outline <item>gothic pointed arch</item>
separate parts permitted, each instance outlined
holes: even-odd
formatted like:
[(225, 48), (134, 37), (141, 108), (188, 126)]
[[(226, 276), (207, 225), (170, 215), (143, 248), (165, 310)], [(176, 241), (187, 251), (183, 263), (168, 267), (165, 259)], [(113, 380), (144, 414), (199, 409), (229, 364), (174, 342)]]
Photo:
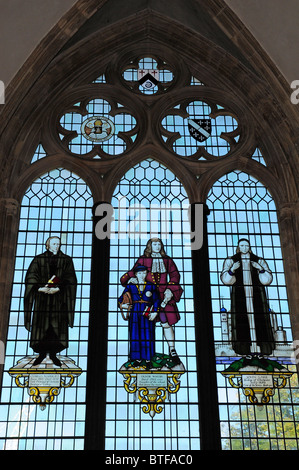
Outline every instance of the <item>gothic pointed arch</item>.
[[(294, 152), (290, 147), (292, 140), (291, 124), (298, 119), (294, 114), (294, 108), (287, 102), (282, 110), (277, 96), (283, 97), (282, 93), (287, 93), (285, 83), (274, 78), (274, 66), (265, 61), (269, 69), (263, 68), (262, 61), (266, 55), (257, 47), (260, 58), (257, 65), (250, 57), (253, 39), (245, 28), (238, 34), (239, 40), (241, 33), (244, 45), (241, 50), (225, 35), (229, 25), (237, 30), (239, 23), (234, 17), (236, 27), (231, 25), (230, 20), (234, 15), (222, 1), (216, 0), (207, 5), (202, 2), (195, 2), (197, 11), (202, 13), (202, 22), (206, 24), (205, 29), (199, 29), (200, 24), (192, 23), (187, 11), (184, 20), (179, 21), (179, 14), (160, 13), (154, 2), (141, 2), (141, 6), (135, 14), (130, 9), (109, 22), (107, 27), (104, 19), (113, 2), (97, 2), (97, 7), (90, 5), (84, 12), (85, 23), (82, 17), (85, 2), (77, 2), (76, 6), (66, 15), (65, 21), (72, 37), (68, 40), (64, 37), (52, 52), (53, 57), (41, 68), (33, 87), (29, 91), (20, 78), (19, 89), (26, 93), (26, 98), (18, 97), (18, 108), (13, 113), (15, 94), (8, 93), (7, 105), (2, 113), (5, 124), (2, 128), (5, 132), (2, 150), (8, 152), (18, 159), (22, 171), (23, 158), (19, 159), (18, 153), (22, 152), (24, 159), (29, 143), (25, 136), (30, 134), (32, 144), (37, 127), (32, 123), (36, 120), (41, 122), (42, 118), (47, 122), (49, 116), (55, 107), (55, 95), (61, 102), (64, 90), (84, 83), (95, 78), (96, 71), (105, 68), (112, 78), (114, 73), (111, 66), (112, 50), (117, 54), (123, 51), (120, 66), (132, 50), (131, 57), (137, 55), (139, 50), (153, 54), (159, 50), (159, 44), (164, 44), (164, 59), (172, 58), (174, 62), (177, 54), (187, 58), (193, 72), (197, 71), (202, 81), (211, 87), (208, 93), (215, 93), (214, 87), (220, 88), (224, 103), (226, 96), (232, 105), (230, 93), (232, 89), (236, 98), (234, 102), (241, 111), (250, 109), (250, 118), (245, 127), (254, 122), (256, 136), (263, 135), (264, 145), (268, 145), (275, 172), (275, 161), (282, 159), (287, 151), (290, 156)], [(21, 125), (20, 141), (25, 143), (15, 151), (15, 129), (20, 129)], [(278, 158), (273, 157), (277, 152), (276, 139), (283, 134), (278, 145), (283, 146)], [(178, 75), (182, 81), (187, 79), (186, 73), (177, 65), (180, 71)], [(215, 13), (222, 24), (221, 30), (215, 23)], [(54, 30), (51, 34), (58, 43), (58, 37)], [(80, 29), (77, 19), (81, 15), (82, 25)], [(175, 12), (179, 11), (179, 2), (176, 2)], [(8, 179), (10, 174), (8, 166), (5, 172)], [(171, 37), (175, 48), (169, 47)], [(213, 27), (214, 35), (210, 34)]]

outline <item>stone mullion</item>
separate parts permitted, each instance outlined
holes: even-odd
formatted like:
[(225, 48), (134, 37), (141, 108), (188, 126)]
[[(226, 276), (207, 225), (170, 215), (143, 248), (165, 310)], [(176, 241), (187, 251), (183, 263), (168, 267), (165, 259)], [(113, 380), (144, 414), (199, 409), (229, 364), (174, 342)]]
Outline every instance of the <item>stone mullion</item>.
[(294, 204), (284, 204), (277, 208), (280, 228), (280, 233), (282, 252), (284, 263), (284, 269), (286, 281), (290, 315), (293, 337), (294, 340), (299, 340), (299, 288), (299, 254), (298, 250), (299, 242), (299, 226), (298, 203)]
[[(9, 198), (2, 198), (0, 201), (0, 222), (1, 232), (0, 239), (1, 243), (0, 246), (0, 340), (6, 345), (7, 332), (8, 328), (12, 286), (14, 271), (14, 264), (15, 254), (18, 232), (19, 221), (20, 205), (17, 200)], [(2, 382), (3, 364), (0, 364), (0, 380)]]

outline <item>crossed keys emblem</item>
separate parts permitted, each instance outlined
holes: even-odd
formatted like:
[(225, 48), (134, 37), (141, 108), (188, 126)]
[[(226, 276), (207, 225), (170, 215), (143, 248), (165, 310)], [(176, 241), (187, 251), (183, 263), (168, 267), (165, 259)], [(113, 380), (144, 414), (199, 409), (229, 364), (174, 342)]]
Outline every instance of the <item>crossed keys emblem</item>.
[(188, 128), (191, 136), (195, 139), (200, 142), (203, 142), (208, 139), (211, 135), (211, 120), (209, 119), (200, 119), (192, 118), (194, 119), (189, 118), (188, 121)]

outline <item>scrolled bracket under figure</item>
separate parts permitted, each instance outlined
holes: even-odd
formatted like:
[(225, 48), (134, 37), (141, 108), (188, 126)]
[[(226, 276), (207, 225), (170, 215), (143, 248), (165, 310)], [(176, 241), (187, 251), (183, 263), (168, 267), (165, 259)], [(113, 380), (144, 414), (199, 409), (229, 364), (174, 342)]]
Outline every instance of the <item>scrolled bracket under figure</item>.
[(265, 286), (270, 285), (273, 279), (272, 273), (266, 261), (262, 258), (252, 253), (249, 240), (242, 238), (238, 243), (236, 254), (228, 258), (224, 262), (222, 272), (220, 276), (222, 283), (231, 287), (231, 313), (232, 345), (233, 349), (237, 354), (244, 355), (271, 355), (275, 347), (273, 331), (271, 323), (269, 306), (266, 294)]
[(40, 364), (48, 355), (55, 365), (60, 366), (61, 363), (57, 356), (57, 354), (68, 347), (68, 328), (73, 327), (77, 284), (77, 280), (72, 258), (60, 251), (61, 241), (59, 237), (49, 237), (46, 242), (46, 251), (43, 253), (34, 257), (27, 271), (25, 281), (24, 310), (24, 319), (25, 327), (30, 333), (30, 346), (38, 355), (33, 364), (34, 365)]

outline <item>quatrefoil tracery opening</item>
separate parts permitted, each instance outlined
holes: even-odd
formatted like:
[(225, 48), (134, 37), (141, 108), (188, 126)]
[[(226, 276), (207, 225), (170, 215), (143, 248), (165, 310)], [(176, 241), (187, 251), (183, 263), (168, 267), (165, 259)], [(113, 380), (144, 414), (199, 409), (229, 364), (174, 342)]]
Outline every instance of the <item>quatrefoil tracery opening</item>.
[(161, 132), (164, 141), (177, 155), (200, 158), (207, 158), (221, 157), (227, 155), (234, 148), (238, 141), (240, 133), (237, 119), (220, 105), (208, 104), (201, 100), (194, 100), (190, 99), (187, 103), (182, 102), (174, 106), (166, 112), (164, 117), (161, 122), (162, 126)]
[(139, 60), (135, 60), (123, 71), (123, 77), (126, 83), (131, 89), (131, 90), (144, 95), (152, 95), (161, 92), (165, 92), (173, 82), (174, 77), (173, 73), (164, 61), (155, 59), (150, 57), (144, 57)]
[(72, 154), (86, 156), (100, 157), (120, 155), (128, 150), (132, 146), (137, 135), (136, 118), (131, 114), (119, 103), (114, 103), (108, 100), (101, 98), (97, 98), (89, 101), (85, 106), (80, 103), (73, 106), (71, 111), (64, 114), (60, 120), (60, 139)]
[[(227, 108), (217, 103), (217, 97), (211, 98), (211, 89), (186, 68), (186, 74), (183, 80), (177, 80), (179, 72), (174, 65), (170, 65), (162, 59), (143, 56), (128, 61), (117, 70), (121, 82), (115, 83), (116, 69), (111, 73), (111, 67), (104, 70), (92, 83), (93, 88), (87, 89), (83, 97), (78, 93), (77, 102), (61, 113), (57, 128), (60, 143), (74, 156), (89, 158), (103, 158), (120, 157), (127, 154), (142, 141), (151, 120), (155, 119), (158, 125), (152, 129), (155, 135), (148, 134), (151, 140), (165, 146), (176, 155), (196, 159), (213, 160), (230, 155), (238, 145), (241, 135), (239, 118)], [(175, 103), (169, 106), (169, 100), (162, 99), (169, 94), (172, 104), (174, 95), (178, 97)], [(149, 83), (141, 83), (140, 78), (152, 74), (147, 79)], [(153, 118), (151, 109), (159, 111), (159, 117)], [(157, 79), (157, 84), (150, 83), (154, 75)], [(186, 98), (179, 99), (180, 93)]]

